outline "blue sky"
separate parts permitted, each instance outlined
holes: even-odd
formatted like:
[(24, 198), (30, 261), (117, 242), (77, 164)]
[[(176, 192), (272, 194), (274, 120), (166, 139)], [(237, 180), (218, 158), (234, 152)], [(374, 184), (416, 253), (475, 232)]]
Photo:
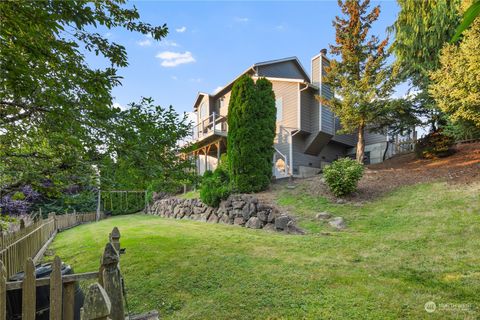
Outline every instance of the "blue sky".
[[(119, 74), (124, 77), (122, 86), (114, 89), (113, 94), (117, 103), (124, 106), (133, 101), (138, 101), (142, 96), (153, 97), (157, 104), (164, 106), (172, 105), (180, 113), (191, 111), (194, 100), (199, 91), (211, 93), (218, 87), (227, 84), (248, 67), (256, 62), (292, 56), (298, 56), (308, 73), (310, 69), (310, 58), (334, 41), (335, 34), (331, 22), (340, 12), (336, 1), (321, 1), (287, 2), (282, 1), (244, 2), (194, 2), (136, 1), (132, 3), (138, 8), (143, 21), (156, 25), (168, 24), (169, 35), (158, 43), (145, 36), (119, 29), (109, 30), (104, 33), (109, 39), (125, 46), (128, 53), (129, 67), (120, 69)], [(372, 2), (372, 5), (381, 4), (381, 14), (372, 31), (381, 37), (386, 35), (385, 29), (394, 22), (398, 9), (396, 2), (390, 1)], [(102, 63), (95, 58), (89, 57), (92, 64)]]

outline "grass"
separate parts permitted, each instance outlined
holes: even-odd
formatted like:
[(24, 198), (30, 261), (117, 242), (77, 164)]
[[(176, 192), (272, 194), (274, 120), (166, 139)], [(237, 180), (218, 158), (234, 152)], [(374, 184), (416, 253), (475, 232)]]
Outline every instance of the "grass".
[(193, 190), (179, 195), (178, 197), (184, 199), (188, 199), (199, 198), (199, 191), (197, 190)]
[[(360, 206), (338, 205), (307, 196), (297, 190), (280, 191), (277, 202), (299, 215), (301, 224), (311, 232), (304, 236), (277, 234), (226, 225), (159, 218), (155, 216), (136, 215), (116, 217), (93, 224), (83, 225), (59, 234), (50, 248), (66, 262), (72, 264), (77, 272), (97, 270), (103, 247), (113, 226), (118, 226), (122, 235), (121, 244), (128, 250), (120, 261), (128, 293), (130, 309), (136, 312), (158, 309), (165, 319), (440, 319), (477, 319), (480, 315), (480, 258), (478, 246), (480, 242), (480, 185), (452, 187), (437, 183), (419, 185), (398, 190), (377, 201)], [(337, 232), (312, 219), (315, 213), (325, 210), (344, 217), (349, 225), (347, 231)], [(424, 305), (428, 300), (437, 303), (437, 310), (432, 314), (425, 312)]]

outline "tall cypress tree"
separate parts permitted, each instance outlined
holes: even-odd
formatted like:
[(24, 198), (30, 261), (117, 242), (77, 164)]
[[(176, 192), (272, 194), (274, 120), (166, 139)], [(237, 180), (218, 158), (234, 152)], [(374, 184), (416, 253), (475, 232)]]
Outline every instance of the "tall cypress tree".
[(229, 128), (228, 139), (228, 154), (229, 170), (234, 190), (238, 192), (255, 192), (263, 190), (269, 185), (272, 172), (273, 144), (275, 133), (275, 100), (270, 81), (261, 78), (256, 84), (248, 75), (244, 75), (236, 81), (232, 89), (228, 113), (228, 124)]

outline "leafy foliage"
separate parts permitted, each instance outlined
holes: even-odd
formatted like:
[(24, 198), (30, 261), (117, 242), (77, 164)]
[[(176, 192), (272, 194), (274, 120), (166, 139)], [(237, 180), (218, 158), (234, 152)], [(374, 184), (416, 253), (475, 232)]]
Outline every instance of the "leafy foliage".
[(418, 140), (415, 146), (415, 153), (418, 158), (429, 159), (439, 157), (445, 157), (450, 155), (454, 152), (452, 148), (454, 140), (451, 136), (444, 134), (442, 130), (438, 130), (429, 134), (423, 138)]
[(342, 196), (347, 195), (353, 192), (357, 189), (357, 185), (363, 174), (364, 169), (362, 165), (355, 161), (351, 159), (347, 158), (343, 158), (335, 161), (331, 164), (326, 167), (323, 171), (323, 175), (325, 179), (326, 183), (332, 192), (336, 196)]
[(478, 128), (480, 128), (480, 23), (480, 19), (476, 19), (471, 28), (465, 31), (462, 40), (458, 45), (454, 44), (448, 44), (441, 50), (440, 59), (440, 67), (436, 70), (430, 73), (431, 79), (431, 84), (429, 88), (429, 92), (435, 100), (439, 108), (454, 122), (461, 120), (473, 123)]
[(442, 124), (441, 117), (436, 108), (435, 102), (428, 93), (428, 89), (430, 82), (429, 73), (439, 67), (439, 53), (445, 42), (450, 39), (459, 20), (458, 10), (461, 0), (430, 0), (426, 1), (406, 0), (399, 0), (400, 11), (394, 24), (388, 30), (396, 36), (391, 48), (396, 58), (396, 66), (399, 70), (400, 80), (410, 80), (415, 92), (415, 101), (413, 105), (417, 108), (417, 113), (430, 121), (434, 129), (440, 124)]
[(480, 1), (476, 0), (473, 0), (473, 2), (470, 6), (465, 12), (463, 16), (461, 24), (457, 27), (455, 34), (452, 39), (451, 42), (455, 42), (459, 40), (462, 33), (470, 27), (473, 23), (476, 18), (480, 16)]
[(106, 190), (118, 189), (125, 190), (145, 190), (150, 189), (154, 191), (173, 192), (178, 190), (184, 182), (191, 178), (190, 170), (192, 163), (187, 159), (180, 159), (179, 154), (184, 150), (177, 142), (183, 139), (190, 133), (190, 125), (187, 121), (186, 115), (180, 116), (172, 107), (164, 108), (155, 104), (151, 98), (143, 98), (140, 103), (131, 103), (127, 109), (118, 113), (114, 120), (114, 143), (108, 144), (104, 159), (99, 168), (101, 176), (101, 189)]
[(228, 171), (227, 171), (222, 167), (218, 167), (213, 173), (210, 171), (206, 171), (202, 179), (202, 182), (200, 190), (200, 198), (202, 202), (210, 206), (214, 207), (218, 207), (220, 201), (226, 199), (230, 195), (231, 191)]
[(337, 16), (333, 23), (336, 31), (336, 45), (330, 45), (332, 55), (340, 56), (340, 61), (332, 59), (323, 83), (330, 86), (335, 92), (335, 96), (329, 100), (319, 97), (320, 101), (329, 106), (340, 119), (344, 131), (349, 133), (358, 132), (357, 159), (362, 164), (364, 156), (364, 132), (367, 127), (375, 124), (380, 115), (384, 115), (388, 107), (388, 100), (393, 88), (393, 83), (391, 79), (391, 69), (386, 64), (387, 55), (386, 48), (389, 39), (381, 41), (375, 36), (368, 37), (372, 23), (376, 21), (380, 13), (380, 7), (376, 6), (368, 13), (369, 1), (339, 1), (342, 12), (346, 17)]
[[(0, 194), (6, 199), (28, 185), (41, 194), (40, 198), (28, 204), (48, 208), (90, 208), (99, 182), (102, 188), (152, 188), (167, 189), (173, 187), (173, 180), (178, 185), (187, 166), (186, 162), (177, 161), (176, 153), (180, 150), (173, 140), (186, 136), (188, 123), (170, 108), (166, 109), (153, 105), (153, 101), (146, 99), (125, 111), (113, 107), (111, 90), (122, 82), (116, 70), (128, 65), (127, 53), (124, 47), (99, 34), (94, 28), (100, 27), (104, 29), (121, 28), (151, 36), (155, 41), (165, 37), (168, 31), (166, 26), (154, 26), (141, 21), (137, 8), (126, 8), (124, 0), (100, 0), (93, 3), (81, 0), (69, 1), (8, 1), (0, 3), (1, 22), (0, 31), (0, 87)], [(86, 62), (86, 55), (102, 56), (109, 67), (101, 69), (91, 67)], [(24, 200), (11, 200), (20, 210)]]
[(228, 141), (228, 157), (229, 171), (233, 189), (239, 192), (256, 192), (266, 189), (270, 182), (272, 172), (273, 142), (275, 135), (276, 112), (274, 95), (271, 83), (265, 79), (259, 79), (256, 84), (247, 74), (236, 81), (233, 87), (228, 110), (228, 124), (229, 128)]

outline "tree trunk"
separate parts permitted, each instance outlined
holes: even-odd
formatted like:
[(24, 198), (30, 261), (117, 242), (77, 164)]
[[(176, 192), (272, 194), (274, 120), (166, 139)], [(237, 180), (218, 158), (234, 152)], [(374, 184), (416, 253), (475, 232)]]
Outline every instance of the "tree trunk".
[(356, 151), (356, 159), (358, 163), (362, 164), (364, 163), (363, 158), (364, 160), (365, 140), (364, 133), (365, 129), (365, 125), (363, 122), (359, 125), (358, 130), (358, 139)]

